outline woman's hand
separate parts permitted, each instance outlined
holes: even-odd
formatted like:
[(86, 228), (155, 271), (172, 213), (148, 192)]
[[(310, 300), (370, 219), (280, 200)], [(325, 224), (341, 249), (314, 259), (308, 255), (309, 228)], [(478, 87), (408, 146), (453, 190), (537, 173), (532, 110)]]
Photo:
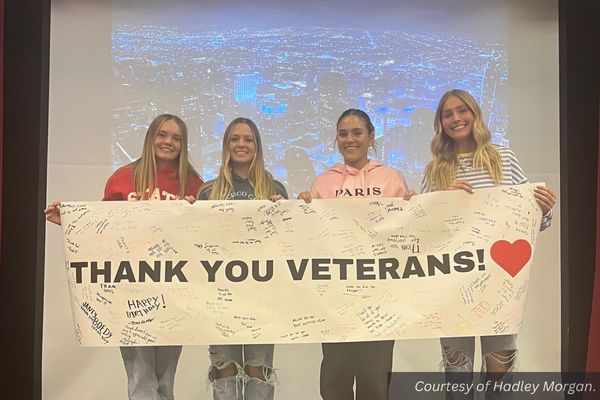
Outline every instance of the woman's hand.
[(537, 186), (534, 190), (534, 194), (538, 203), (542, 209), (542, 213), (544, 216), (548, 214), (556, 203), (557, 196), (555, 194), (552, 190), (544, 186)]
[(473, 193), (473, 189), (472, 185), (468, 182), (463, 180), (456, 180), (446, 189), (449, 190), (464, 190), (469, 193)]
[(408, 190), (407, 192), (406, 190), (403, 196), (403, 199), (407, 201), (411, 199), (410, 198), (416, 195), (417, 193), (413, 190)]
[(309, 203), (313, 200), (312, 199), (310, 192), (306, 191), (303, 192), (302, 192), (298, 195), (298, 199), (302, 199), (303, 200), (307, 203)]
[(283, 199), (285, 198), (281, 195), (274, 195), (269, 198), (270, 201), (275, 202), (279, 200)]
[(190, 196), (184, 196), (184, 199), (190, 203), (190, 204), (194, 204), (196, 200), (197, 199), (193, 196), (189, 195)]
[(54, 223), (61, 226), (60, 210), (59, 206), (60, 208), (61, 203), (59, 201), (55, 201), (47, 206), (47, 208), (43, 211), (45, 212), (47, 221)]

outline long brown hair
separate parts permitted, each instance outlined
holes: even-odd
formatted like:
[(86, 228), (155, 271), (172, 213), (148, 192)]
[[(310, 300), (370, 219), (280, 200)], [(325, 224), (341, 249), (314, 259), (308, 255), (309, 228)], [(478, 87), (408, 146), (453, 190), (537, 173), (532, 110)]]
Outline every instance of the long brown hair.
[(275, 186), (271, 174), (266, 171), (264, 166), (263, 151), (261, 137), (258, 129), (255, 123), (249, 119), (240, 117), (233, 120), (227, 127), (223, 137), (222, 154), (222, 163), (218, 177), (214, 180), (207, 182), (200, 188), (199, 193), (208, 188), (213, 187), (209, 199), (212, 200), (222, 200), (227, 198), (231, 193), (233, 189), (233, 179), (232, 174), (233, 162), (229, 150), (229, 144), (232, 135), (236, 127), (240, 124), (245, 124), (249, 126), (252, 132), (256, 148), (256, 152), (253, 159), (248, 172), (248, 180), (250, 184), (254, 189), (254, 194), (256, 199), (267, 199), (276, 194)]
[(157, 179), (157, 174), (156, 157), (154, 147), (154, 141), (156, 136), (166, 121), (173, 120), (178, 126), (182, 137), (181, 148), (177, 161), (178, 165), (178, 173), (180, 184), (178, 198), (183, 199), (185, 195), (185, 190), (188, 176), (200, 177), (189, 161), (188, 150), (188, 133), (187, 128), (183, 120), (176, 116), (168, 114), (163, 114), (158, 116), (153, 120), (148, 128), (145, 138), (141, 157), (137, 160), (120, 169), (132, 167), (133, 171), (132, 178), (136, 193), (139, 198), (143, 200), (150, 199), (156, 187)]
[(444, 131), (442, 123), (442, 113), (445, 102), (452, 96), (456, 97), (461, 100), (472, 113), (474, 117), (471, 136), (476, 147), (473, 156), (473, 164), (475, 168), (487, 170), (495, 184), (499, 184), (503, 177), (501, 156), (491, 143), (491, 135), (489, 130), (482, 120), (482, 111), (472, 95), (463, 90), (455, 89), (444, 94), (440, 100), (436, 110), (434, 122), (435, 135), (431, 143), (431, 148), (433, 159), (427, 166), (425, 170), (426, 179), (435, 190), (446, 190), (451, 183), (456, 179), (458, 167), (458, 156), (454, 140)]

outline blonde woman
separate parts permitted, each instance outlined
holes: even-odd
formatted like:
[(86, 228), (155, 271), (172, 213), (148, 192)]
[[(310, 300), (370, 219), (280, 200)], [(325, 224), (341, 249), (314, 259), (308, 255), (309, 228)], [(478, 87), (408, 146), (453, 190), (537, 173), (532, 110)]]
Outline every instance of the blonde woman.
[[(427, 165), (422, 183), (422, 192), (450, 190), (464, 190), (470, 193), (475, 189), (494, 187), (500, 185), (516, 185), (529, 182), (511, 148), (490, 145), (491, 134), (483, 122), (481, 109), (470, 94), (461, 90), (453, 90), (444, 94), (437, 107), (434, 123), (435, 134), (431, 144), (433, 161)], [(483, 363), (482, 372), (487, 374), (486, 379), (505, 382), (513, 380), (511, 374), (517, 354), (516, 335), (481, 336), (481, 347)], [(443, 363), (446, 373), (446, 379), (450, 382), (472, 381), (472, 377), (475, 342), (475, 337), (460, 337), (456, 338), (442, 338)], [(539, 185), (535, 190), (535, 195), (543, 214), (541, 231), (550, 226), (552, 215), (552, 208), (556, 201), (556, 196), (551, 189)], [(468, 393), (446, 392), (446, 399), (459, 400), (473, 400), (473, 390)], [(486, 393), (486, 399), (512, 399), (512, 392), (493, 392)]]
[[(145, 139), (141, 158), (117, 170), (107, 181), (103, 200), (131, 201), (138, 200), (173, 200), (182, 199), (187, 195), (195, 194), (203, 182), (189, 161), (187, 148), (188, 138), (186, 125), (178, 116), (163, 114), (155, 118), (149, 126)], [(174, 400), (173, 390), (175, 374), (182, 346), (147, 346), (143, 347), (120, 347), (128, 379), (128, 395), (130, 400)], [(60, 202), (53, 202), (45, 210), (47, 220), (60, 225)]]
[[(199, 190), (198, 200), (267, 200), (276, 201), (288, 197), (286, 190), (281, 183), (273, 179), (271, 174), (265, 171), (261, 138), (257, 127), (249, 118), (237, 118), (230, 123), (226, 129), (223, 140), (222, 163), (218, 177), (214, 180), (205, 183)], [(273, 399), (276, 377), (273, 368), (274, 344), (263, 345), (211, 345), (209, 349), (211, 364), (209, 371), (209, 378), (213, 387), (214, 400), (234, 400), (239, 399), (254, 400)], [(190, 201), (194, 201), (194, 197), (186, 197)]]

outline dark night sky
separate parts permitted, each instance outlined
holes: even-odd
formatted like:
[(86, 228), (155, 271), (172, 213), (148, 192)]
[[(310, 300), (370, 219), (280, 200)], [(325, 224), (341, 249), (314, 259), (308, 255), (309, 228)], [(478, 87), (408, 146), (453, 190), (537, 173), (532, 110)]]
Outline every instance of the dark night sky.
[(506, 36), (507, 7), (505, 2), (496, 0), (363, 0), (326, 1), (306, 0), (294, 1), (278, 0), (205, 0), (201, 1), (181, 0), (173, 0), (168, 2), (156, 0), (114, 0), (112, 4), (115, 23), (145, 24), (186, 27), (220, 25), (235, 27), (298, 27), (313, 26), (343, 28), (375, 29), (446, 32), (459, 35), (470, 34), (481, 36)]

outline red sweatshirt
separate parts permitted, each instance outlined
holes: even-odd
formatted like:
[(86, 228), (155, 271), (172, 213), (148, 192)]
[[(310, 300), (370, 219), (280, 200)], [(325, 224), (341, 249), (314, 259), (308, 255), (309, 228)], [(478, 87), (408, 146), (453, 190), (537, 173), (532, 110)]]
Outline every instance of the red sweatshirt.
[[(127, 200), (138, 199), (132, 178), (133, 168), (128, 167), (117, 171), (108, 179), (105, 190), (103, 201), (120, 200)], [(149, 198), (151, 200), (177, 200), (180, 186), (178, 174), (178, 164), (169, 164), (171, 165), (157, 171), (157, 186), (152, 194)], [(196, 196), (199, 188), (203, 183), (200, 178), (193, 176), (188, 176), (185, 192), (185, 195), (189, 195)]]

